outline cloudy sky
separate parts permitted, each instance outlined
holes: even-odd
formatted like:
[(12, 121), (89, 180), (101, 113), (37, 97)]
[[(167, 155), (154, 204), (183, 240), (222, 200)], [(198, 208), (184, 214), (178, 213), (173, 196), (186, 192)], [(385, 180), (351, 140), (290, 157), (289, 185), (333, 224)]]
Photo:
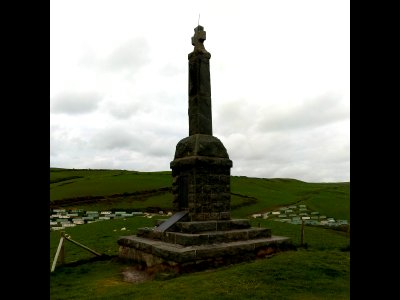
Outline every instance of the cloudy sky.
[(170, 170), (169, 164), (173, 160), (176, 144), (188, 135), (188, 55), (193, 49), (191, 40), (200, 15), (200, 23), (208, 34), (204, 46), (211, 54), (210, 62), (213, 124), (213, 134), (223, 142), (233, 163), (232, 175), (271, 178), (293, 178), (309, 182), (333, 182), (350, 181), (350, 5), (348, 0), (303, 1), (293, 0), (214, 0), (210, 1), (174, 0), (126, 0), (51, 0), (50, 9), (50, 166), (69, 168), (98, 168), (152, 171)]

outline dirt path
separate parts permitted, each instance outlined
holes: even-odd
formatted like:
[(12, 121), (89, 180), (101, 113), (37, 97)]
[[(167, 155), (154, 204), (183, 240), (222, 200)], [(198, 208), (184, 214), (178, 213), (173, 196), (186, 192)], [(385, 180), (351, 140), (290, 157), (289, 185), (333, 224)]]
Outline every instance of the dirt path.
[(122, 273), (123, 277), (123, 281), (133, 283), (141, 283), (147, 281), (152, 280), (154, 276), (149, 275), (147, 272), (139, 270), (135, 267), (133, 267), (129, 266), (131, 267), (126, 267)]

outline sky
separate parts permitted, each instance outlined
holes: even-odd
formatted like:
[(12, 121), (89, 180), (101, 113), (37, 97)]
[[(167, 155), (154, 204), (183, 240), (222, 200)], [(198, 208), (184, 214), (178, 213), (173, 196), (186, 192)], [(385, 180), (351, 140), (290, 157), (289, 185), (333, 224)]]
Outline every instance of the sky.
[(203, 26), (207, 36), (204, 46), (211, 55), (210, 64), (213, 135), (222, 141), (233, 163), (230, 175), (266, 178), (291, 178), (309, 182), (350, 182), (350, 2), (342, 0), (291, 1), (287, 0), (213, 0), (209, 1), (175, 0), (124, 1), (120, 0), (51, 0), (50, 5), (50, 166), (64, 168), (119, 169), (141, 171), (168, 171), (174, 156), (176, 144), (189, 135), (188, 106), (188, 55), (193, 49), (191, 38), (198, 23)]

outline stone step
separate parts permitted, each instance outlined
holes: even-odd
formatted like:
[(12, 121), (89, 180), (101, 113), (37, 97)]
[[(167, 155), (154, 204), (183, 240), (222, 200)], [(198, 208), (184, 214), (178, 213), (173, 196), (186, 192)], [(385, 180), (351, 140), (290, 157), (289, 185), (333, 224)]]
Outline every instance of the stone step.
[(185, 233), (197, 233), (213, 231), (224, 231), (238, 229), (247, 229), (251, 227), (251, 225), (248, 219), (232, 219), (230, 220), (203, 221), (181, 222), (177, 222), (174, 226), (170, 231)]
[(261, 251), (265, 252), (268, 248), (285, 250), (287, 248), (291, 249), (293, 247), (290, 238), (277, 236), (271, 236), (267, 238), (262, 238), (243, 241), (234, 241), (227, 243), (209, 244), (205, 245), (185, 246), (178, 244), (167, 243), (159, 240), (153, 240), (135, 236), (123, 236), (118, 240), (119, 250), (119, 257), (122, 258), (135, 261), (146, 264), (148, 267), (166, 262), (171, 264), (182, 263), (190, 263), (197, 264), (205, 260), (209, 259), (214, 261), (226, 257), (235, 258), (239, 260), (243, 259), (249, 255), (255, 255)]
[(246, 229), (241, 229), (225, 231), (213, 231), (191, 234), (193, 233), (166, 232), (162, 235), (160, 240), (169, 243), (175, 244), (179, 244), (184, 246), (201, 245), (224, 243), (235, 241), (244, 241), (253, 239), (266, 238), (271, 237), (271, 229), (267, 228), (250, 228)]
[(251, 227), (253, 228), (241, 229), (235, 229), (227, 231), (209, 231), (198, 233), (167, 232), (163, 232), (155, 231), (154, 228), (139, 228), (137, 234), (138, 237), (146, 238), (150, 239), (163, 241), (167, 243), (178, 244), (185, 246), (207, 244), (224, 243), (234, 241), (247, 240), (270, 237), (271, 235), (271, 229), (267, 228), (259, 228)]

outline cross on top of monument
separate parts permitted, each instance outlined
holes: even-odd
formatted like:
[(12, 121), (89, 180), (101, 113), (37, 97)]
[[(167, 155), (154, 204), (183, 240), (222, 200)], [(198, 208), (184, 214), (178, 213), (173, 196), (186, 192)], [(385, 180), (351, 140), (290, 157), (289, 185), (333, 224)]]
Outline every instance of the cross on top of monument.
[(199, 25), (194, 29), (195, 34), (192, 38), (192, 44), (194, 47), (194, 48), (193, 52), (197, 52), (208, 53), (208, 51), (204, 48), (204, 44), (203, 43), (206, 39), (206, 31), (204, 31), (204, 27)]

